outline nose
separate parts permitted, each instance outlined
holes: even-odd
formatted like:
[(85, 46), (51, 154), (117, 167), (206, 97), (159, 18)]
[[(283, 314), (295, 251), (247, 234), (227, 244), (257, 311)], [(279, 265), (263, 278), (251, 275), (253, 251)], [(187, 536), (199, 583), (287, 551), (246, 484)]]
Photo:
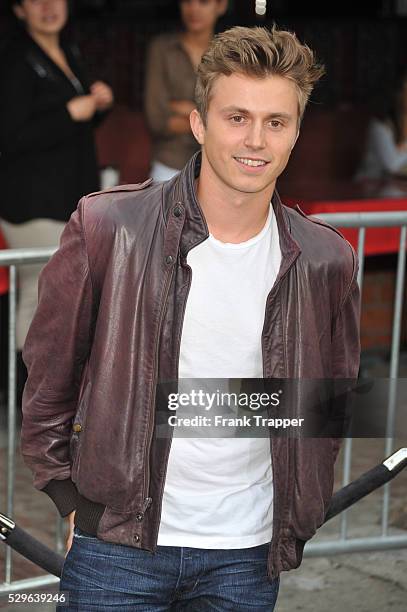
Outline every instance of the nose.
[(262, 122), (253, 122), (247, 126), (247, 130), (245, 136), (245, 140), (244, 145), (253, 150), (257, 150), (265, 148), (265, 131)]

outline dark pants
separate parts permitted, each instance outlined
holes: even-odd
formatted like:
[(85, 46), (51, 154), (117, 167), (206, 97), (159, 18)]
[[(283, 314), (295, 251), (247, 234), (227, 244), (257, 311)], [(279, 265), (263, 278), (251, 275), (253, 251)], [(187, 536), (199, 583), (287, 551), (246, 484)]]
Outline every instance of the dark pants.
[(252, 612), (259, 611), (273, 612), (278, 593), (279, 579), (271, 581), (267, 578), (267, 562), (268, 544), (244, 549), (204, 549), (168, 546), (158, 546), (155, 553), (144, 550), (102, 541), (75, 528), (73, 543), (64, 564), (59, 590), (69, 592), (69, 606), (56, 608), (60, 610), (100, 611), (109, 610), (154, 612), (175, 611), (207, 612), (214, 611)]

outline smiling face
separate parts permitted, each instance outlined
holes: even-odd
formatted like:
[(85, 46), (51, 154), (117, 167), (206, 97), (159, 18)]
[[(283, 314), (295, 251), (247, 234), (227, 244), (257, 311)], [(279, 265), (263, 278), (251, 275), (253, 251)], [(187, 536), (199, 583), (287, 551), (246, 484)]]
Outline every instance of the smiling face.
[(225, 0), (181, 0), (180, 3), (181, 18), (188, 32), (197, 34), (208, 31), (213, 30), (217, 20), (226, 9)]
[(14, 6), (14, 10), (17, 17), (23, 21), (29, 33), (33, 35), (42, 35), (57, 34), (62, 30), (66, 23), (68, 17), (67, 0), (23, 0), (21, 3)]
[(235, 73), (229, 76), (222, 75), (217, 78), (212, 87), (205, 126), (199, 114), (196, 110), (191, 113), (191, 127), (196, 138), (202, 146), (202, 167), (201, 174), (214, 187), (230, 193), (251, 194), (262, 193), (271, 195), (274, 189), (276, 180), (285, 168), (298, 135), (298, 96), (295, 84), (289, 79), (275, 75), (262, 78), (255, 78), (242, 74)]

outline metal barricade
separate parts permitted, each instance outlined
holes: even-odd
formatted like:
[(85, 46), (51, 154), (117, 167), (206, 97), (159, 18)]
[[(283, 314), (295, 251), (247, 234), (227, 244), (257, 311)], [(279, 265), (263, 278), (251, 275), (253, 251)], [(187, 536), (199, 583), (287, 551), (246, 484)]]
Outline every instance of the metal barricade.
[[(373, 227), (400, 227), (400, 233), (394, 306), (390, 366), (390, 380), (384, 455), (389, 456), (393, 450), (396, 404), (396, 391), (399, 366), (400, 342), (404, 284), (405, 280), (406, 248), (407, 212), (368, 212), (364, 213), (329, 213), (315, 215), (335, 227), (344, 228), (359, 228), (358, 237), (358, 256), (359, 262), (358, 281), (361, 293), (363, 288), (364, 251), (366, 228)], [(382, 518), (382, 536), (357, 538), (348, 538), (348, 531), (347, 510), (341, 514), (340, 539), (320, 542), (310, 542), (305, 549), (305, 556), (319, 556), (339, 553), (390, 549), (407, 547), (407, 535), (388, 536), (390, 493), (390, 484), (386, 484), (383, 489)], [(350, 475), (352, 455), (352, 438), (346, 438), (343, 451), (344, 455), (343, 466), (342, 485), (346, 486), (350, 481)]]
[[(398, 258), (392, 336), (390, 370), (390, 380), (396, 382), (398, 376), (402, 309), (405, 272), (407, 212), (379, 212), (377, 213), (337, 213), (321, 214), (317, 216), (334, 226), (359, 228), (358, 243), (359, 270), (358, 279), (361, 290), (363, 281), (364, 251), (366, 228), (373, 227), (400, 227), (400, 238)], [(16, 316), (17, 266), (32, 263), (45, 263), (56, 249), (52, 248), (40, 249), (11, 249), (0, 252), (0, 265), (10, 267), (9, 316), (8, 429), (6, 514), (12, 518), (14, 514), (14, 496), (16, 429), (16, 334), (15, 330)], [(378, 550), (407, 547), (407, 535), (388, 536), (389, 505), (390, 497), (389, 484), (384, 489), (382, 511), (382, 535), (377, 537), (361, 538), (349, 538), (347, 532), (347, 515), (346, 510), (341, 517), (340, 539), (311, 543), (305, 547), (305, 556), (316, 556), (355, 551)], [(6, 546), (5, 577), (4, 582), (0, 584), (0, 594), (14, 591), (31, 589), (53, 584), (59, 581), (54, 576), (48, 575), (16, 581), (12, 581), (12, 562), (11, 549)], [(391, 384), (388, 408), (385, 455), (391, 454), (393, 446), (396, 400), (396, 386)], [(342, 486), (349, 484), (352, 453), (352, 439), (347, 438), (344, 445), (344, 456)], [(57, 528), (57, 546), (61, 544), (61, 522), (59, 518)]]
[[(12, 517), (14, 513), (15, 463), (16, 433), (16, 315), (17, 293), (17, 266), (38, 263), (46, 263), (57, 248), (28, 248), (26, 249), (8, 249), (0, 252), (0, 266), (9, 266), (9, 316), (8, 339), (8, 420), (7, 443), (7, 470), (6, 511), (7, 515)], [(15, 591), (37, 588), (59, 582), (54, 576), (48, 575), (16, 581), (12, 581), (12, 550), (6, 545), (5, 550), (5, 573), (4, 582), (0, 584), (0, 594)], [(61, 532), (60, 522), (56, 534)]]

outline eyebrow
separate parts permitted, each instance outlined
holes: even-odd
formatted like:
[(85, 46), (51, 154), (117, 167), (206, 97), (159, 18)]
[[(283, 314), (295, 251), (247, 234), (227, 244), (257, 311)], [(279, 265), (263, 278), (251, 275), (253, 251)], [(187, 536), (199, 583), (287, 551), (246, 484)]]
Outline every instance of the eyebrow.
[[(247, 109), (241, 108), (234, 106), (229, 106), (222, 109), (221, 108), (221, 112), (226, 114), (231, 113), (235, 113), (247, 115), (253, 114)], [(281, 112), (274, 112), (269, 114), (264, 118), (268, 119), (279, 118), (289, 120), (294, 117), (289, 113)]]

